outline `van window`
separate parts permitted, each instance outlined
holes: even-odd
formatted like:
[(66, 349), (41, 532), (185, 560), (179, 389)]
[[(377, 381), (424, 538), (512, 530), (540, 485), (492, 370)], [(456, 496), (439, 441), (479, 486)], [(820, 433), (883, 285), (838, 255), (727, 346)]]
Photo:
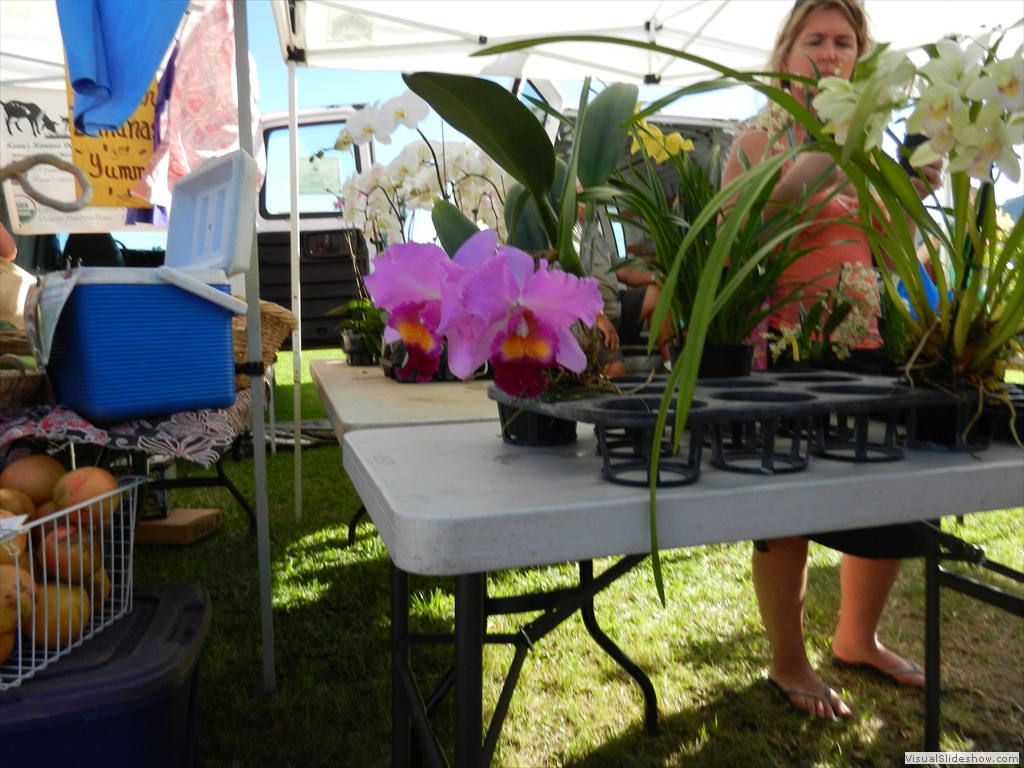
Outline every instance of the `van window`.
[[(345, 122), (335, 122), (303, 124), (298, 126), (299, 191), (299, 212), (304, 215), (339, 216), (338, 199), (343, 181), (359, 169), (354, 150), (334, 150), (335, 141)], [(260, 196), (260, 209), (264, 218), (281, 218), (290, 214), (290, 153), (288, 127), (268, 129), (265, 136), (267, 163), (266, 178)]]

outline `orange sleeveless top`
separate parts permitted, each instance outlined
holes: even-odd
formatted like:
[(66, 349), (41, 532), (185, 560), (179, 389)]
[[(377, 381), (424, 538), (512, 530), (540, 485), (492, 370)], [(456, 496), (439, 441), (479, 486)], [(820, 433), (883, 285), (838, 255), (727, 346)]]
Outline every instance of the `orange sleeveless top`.
[[(857, 215), (857, 200), (851, 196), (835, 195), (820, 207), (816, 217), (823, 220), (822, 224), (809, 226), (798, 239), (797, 247), (806, 254), (789, 265), (780, 281), (776, 297), (781, 297), (799, 289), (801, 298), (783, 305), (768, 319), (771, 326), (778, 327), (782, 325), (799, 326), (800, 305), (809, 308), (818, 298), (818, 294), (835, 288), (838, 283), (841, 269), (844, 264), (858, 264), (870, 270), (874, 267), (871, 249), (867, 236), (859, 226), (843, 223), (835, 219), (855, 219)], [(879, 348), (881, 344), (876, 317), (870, 320), (870, 337), (860, 344), (860, 348)], [(828, 195), (825, 191), (811, 198), (812, 205), (817, 205)]]

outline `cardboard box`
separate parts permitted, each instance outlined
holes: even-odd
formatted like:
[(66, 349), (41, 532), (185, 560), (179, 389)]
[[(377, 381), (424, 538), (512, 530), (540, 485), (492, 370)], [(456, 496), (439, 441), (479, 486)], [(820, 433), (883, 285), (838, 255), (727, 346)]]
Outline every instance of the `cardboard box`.
[(223, 520), (223, 511), (219, 509), (175, 509), (170, 510), (166, 518), (139, 521), (136, 527), (135, 539), (137, 543), (183, 545), (187, 545), (212, 534), (221, 527)]

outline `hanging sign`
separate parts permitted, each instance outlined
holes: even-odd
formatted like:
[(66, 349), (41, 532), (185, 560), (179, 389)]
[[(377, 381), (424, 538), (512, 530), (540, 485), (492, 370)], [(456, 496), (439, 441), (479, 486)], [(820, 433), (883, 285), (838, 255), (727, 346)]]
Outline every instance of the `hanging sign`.
[(73, 113), (74, 92), (68, 83), (67, 94), (68, 99), (67, 114), (71, 117), (70, 128), (72, 163), (85, 172), (93, 188), (92, 207), (151, 208), (147, 201), (131, 194), (131, 189), (142, 179), (153, 151), (153, 137), (157, 84), (154, 79), (134, 114), (116, 131), (101, 131), (93, 138), (74, 128)]

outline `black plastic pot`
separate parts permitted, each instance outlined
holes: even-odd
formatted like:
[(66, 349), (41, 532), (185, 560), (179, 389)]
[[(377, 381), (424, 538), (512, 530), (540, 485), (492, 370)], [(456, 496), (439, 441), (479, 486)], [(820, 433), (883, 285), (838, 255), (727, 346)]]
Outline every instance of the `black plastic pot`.
[(573, 443), (577, 440), (577, 422), (540, 414), (499, 402), (497, 404), (503, 440), (507, 443), (529, 446), (561, 445)]

